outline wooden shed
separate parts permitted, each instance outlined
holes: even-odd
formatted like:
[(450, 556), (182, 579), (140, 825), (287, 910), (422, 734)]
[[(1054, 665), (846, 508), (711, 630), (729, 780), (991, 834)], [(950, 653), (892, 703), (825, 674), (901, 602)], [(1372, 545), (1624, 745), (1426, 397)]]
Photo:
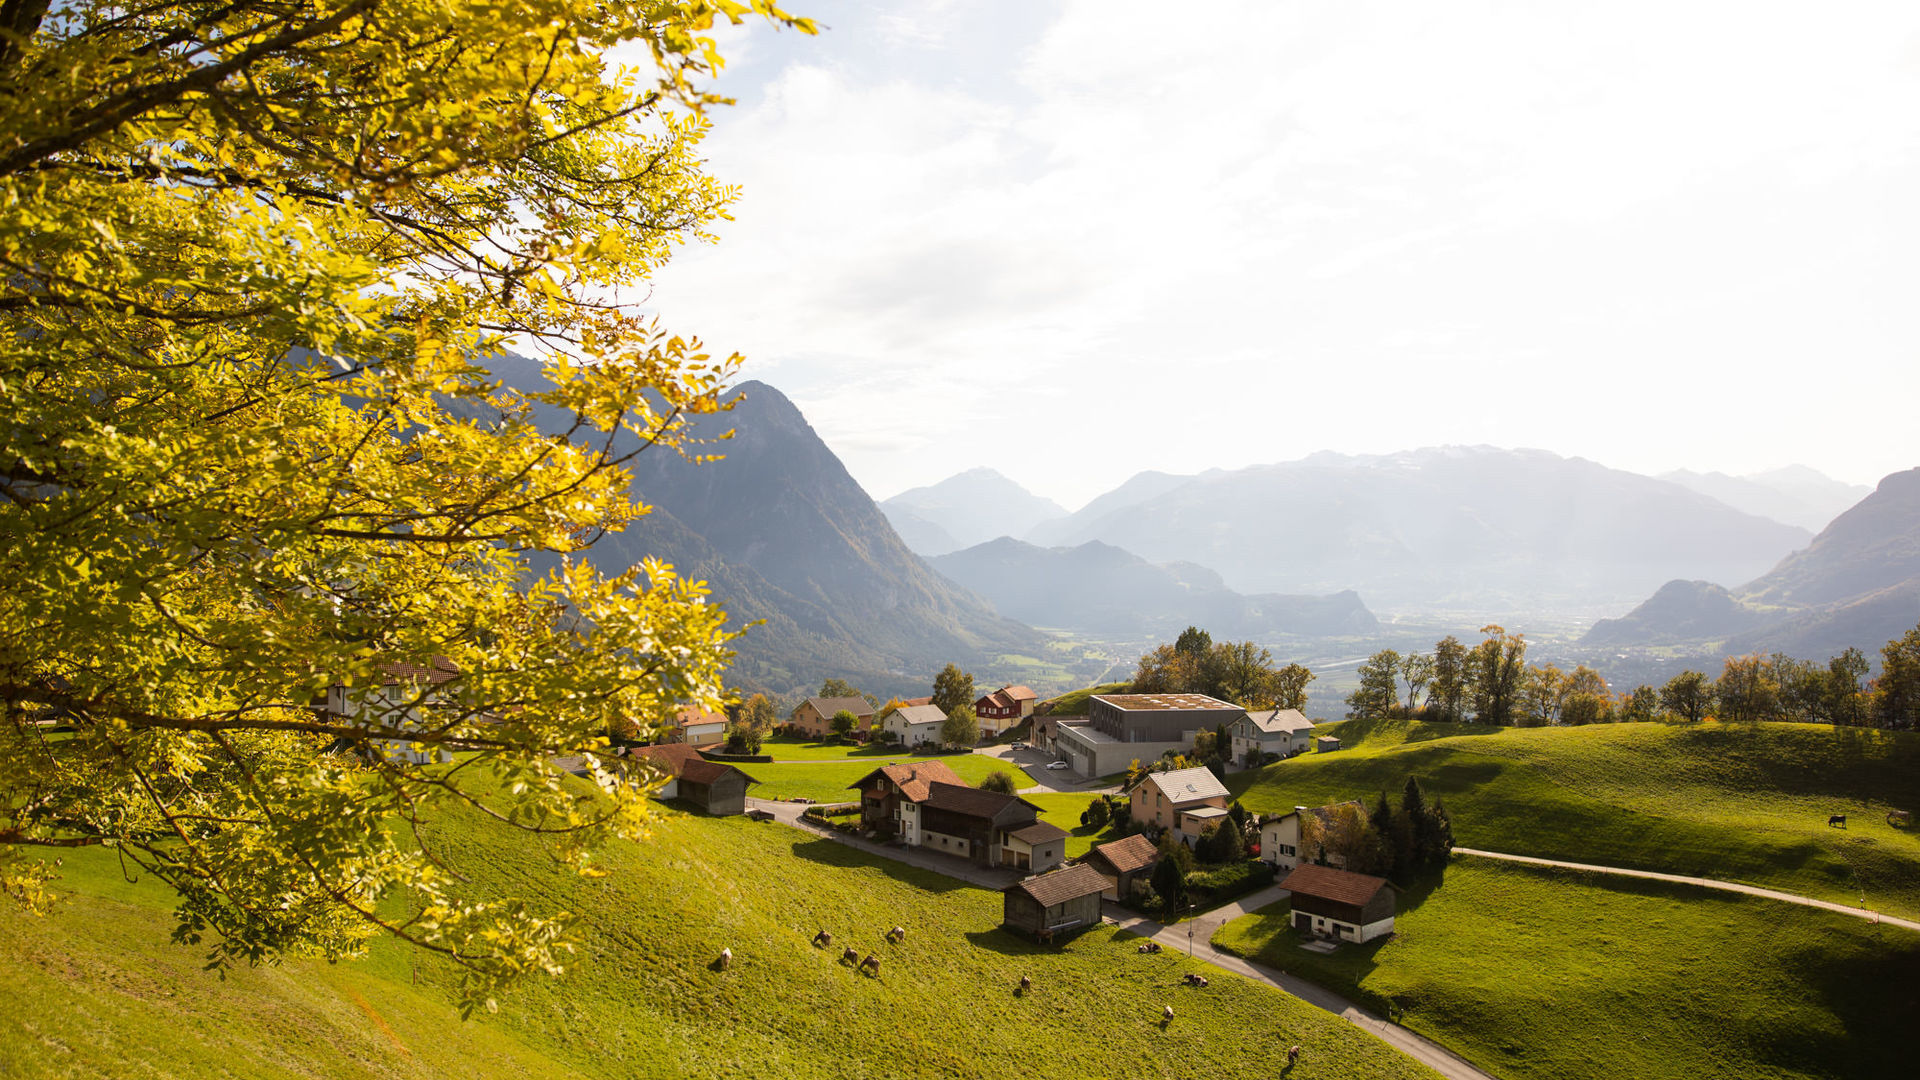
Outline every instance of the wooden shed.
[(705, 760), (685, 742), (633, 748), (633, 756), (646, 758), (656, 767), (668, 773), (670, 778), (655, 794), (662, 799), (677, 799), (694, 805), (712, 815), (723, 816), (744, 813), (747, 787), (760, 782), (732, 765)]
[(1029, 934), (1041, 941), (1051, 941), (1054, 935), (1096, 924), (1100, 921), (1101, 894), (1107, 886), (1107, 879), (1093, 868), (1083, 863), (1027, 879), (1003, 890), (1003, 927)]
[(1143, 833), (1136, 833), (1122, 839), (1095, 846), (1087, 858), (1087, 863), (1103, 875), (1110, 883), (1103, 893), (1109, 899), (1124, 901), (1131, 895), (1133, 883), (1149, 873), (1159, 857), (1158, 849)]

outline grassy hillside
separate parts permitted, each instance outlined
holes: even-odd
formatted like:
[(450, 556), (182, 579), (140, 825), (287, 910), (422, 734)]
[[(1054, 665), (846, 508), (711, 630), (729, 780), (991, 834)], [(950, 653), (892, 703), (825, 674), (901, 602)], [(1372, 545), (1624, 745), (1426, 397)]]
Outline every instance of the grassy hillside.
[(1401, 1021), (1507, 1080), (1588, 1080), (1595, 1077), (1687, 1080), (1828, 1077), (1838, 1080), (1903, 1080), (1913, 1074), (1909, 1035), (1920, 1020), (1920, 934), (1833, 913), (1692, 887), (1456, 857), (1441, 885), (1402, 910), (1394, 937), (1322, 956), (1303, 951), (1286, 923), (1286, 902), (1232, 922), (1214, 937), (1215, 945), (1312, 980), (1384, 1011), (1391, 1002)]
[[(94, 851), (70, 860), (63, 909), (51, 919), (0, 917), (0, 1069), (10, 1080), (47, 1077), (707, 1077), (1209, 1077), (1245, 1074), (1297, 1041), (1315, 1050), (1289, 1078), (1432, 1077), (1366, 1034), (1277, 992), (1216, 973), (1206, 991), (1178, 985), (1190, 963), (1171, 954), (1140, 956), (1117, 930), (1093, 929), (1062, 949), (1040, 949), (997, 930), (1001, 897), (775, 825), (666, 813), (650, 842), (610, 852), (611, 877), (589, 882), (555, 872), (526, 844), (456, 822), (436, 838), (481, 890), (574, 909), (590, 946), (564, 980), (535, 982), (505, 1001), (498, 1015), (461, 1024), (444, 1004), (446, 972), (426, 963), (415, 986), (409, 960), (391, 946), (337, 967), (306, 961), (219, 978), (199, 971), (199, 952), (167, 944), (167, 899), (154, 889), (120, 882), (116, 863)], [(880, 979), (859, 976), (808, 940), (823, 925), (841, 940), (885, 957)], [(880, 935), (895, 923), (908, 929), (905, 944), (885, 946)], [(712, 970), (722, 946), (736, 953), (731, 971)], [(1035, 980), (1030, 997), (1014, 993), (1022, 973)], [(1163, 1028), (1159, 1011), (1170, 1002), (1179, 1015)]]
[[(1480, 726), (1349, 722), (1331, 728), (1347, 745), (1341, 752), (1309, 754), (1229, 778), (1229, 788), (1252, 810), (1267, 811), (1398, 791), (1410, 774), (1444, 799), (1453, 817), (1456, 840), (1461, 846), (1741, 881), (1914, 917), (1920, 914), (1920, 829), (1896, 829), (1885, 822), (1888, 809), (1920, 809), (1920, 735), (1812, 725), (1628, 724), (1552, 729), (1499, 729)], [(1828, 816), (1848, 814), (1848, 828), (1828, 828)]]
[(1050, 707), (1050, 715), (1067, 716), (1085, 716), (1088, 711), (1088, 699), (1093, 695), (1124, 693), (1131, 684), (1127, 682), (1116, 682), (1078, 689), (1049, 700), (1045, 704)]

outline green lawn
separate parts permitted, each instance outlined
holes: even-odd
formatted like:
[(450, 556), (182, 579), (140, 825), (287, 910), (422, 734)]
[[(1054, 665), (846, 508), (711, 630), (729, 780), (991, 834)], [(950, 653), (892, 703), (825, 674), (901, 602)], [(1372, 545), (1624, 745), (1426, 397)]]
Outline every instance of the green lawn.
[[(1434, 1077), (1355, 1028), (1275, 991), (1215, 972), (1206, 991), (1179, 985), (1191, 963), (1171, 954), (1140, 956), (1125, 933), (1098, 927), (1057, 948), (1040, 948), (998, 930), (1001, 897), (777, 825), (685, 815), (663, 810), (650, 842), (608, 852), (609, 877), (590, 881), (557, 872), (534, 845), (462, 821), (436, 830), (440, 851), (486, 895), (518, 895), (543, 908), (573, 910), (585, 946), (563, 980), (540, 979), (505, 999), (498, 1014), (462, 1023), (445, 1004), (447, 973), (429, 961), (415, 974), (408, 957), (389, 945), (337, 966), (306, 960), (219, 977), (199, 970), (200, 950), (168, 944), (168, 898), (148, 885), (125, 885), (110, 854), (86, 851), (71, 857), (62, 887), (75, 890), (53, 918), (0, 917), (0, 1072), (12, 1080), (64, 1077), (429, 1078), (792, 1078), (1214, 1077), (1256, 1075), (1294, 1042), (1316, 1050), (1289, 1080)], [(861, 976), (837, 962), (840, 942), (884, 957), (880, 978)], [(833, 951), (812, 948), (808, 939), (823, 926), (836, 932)], [(887, 946), (880, 935), (893, 924), (907, 928), (905, 943)], [(721, 947), (734, 950), (731, 970), (713, 970)], [(1033, 978), (1031, 995), (1015, 993), (1020, 975)], [(1178, 1017), (1163, 1027), (1160, 1009), (1170, 1003)]]
[[(1228, 778), (1228, 787), (1251, 810), (1266, 812), (1399, 791), (1410, 774), (1447, 803), (1460, 846), (1740, 881), (1920, 917), (1920, 829), (1891, 828), (1885, 820), (1888, 809), (1920, 809), (1920, 734), (1813, 725), (1627, 724), (1574, 728), (1526, 729), (1350, 721), (1332, 728), (1348, 745), (1339, 752), (1309, 754)], [(1848, 828), (1828, 828), (1829, 814), (1847, 814)]]
[(1840, 1080), (1904, 1080), (1914, 1075), (1910, 1036), (1920, 1020), (1920, 934), (1829, 912), (1687, 886), (1515, 865), (1457, 856), (1438, 889), (1404, 898), (1394, 937), (1322, 956), (1301, 950), (1283, 902), (1231, 923), (1214, 936), (1215, 946), (1309, 979), (1383, 1012), (1391, 1001), (1401, 1022), (1507, 1080), (1587, 1080), (1598, 1077), (1687, 1080), (1818, 1077)]
[[(739, 766), (762, 784), (749, 788), (749, 794), (756, 798), (772, 799), (811, 798), (820, 802), (836, 802), (854, 799), (858, 795), (848, 788), (868, 772), (889, 763), (889, 759), (787, 763), (749, 763)], [(985, 755), (962, 754), (932, 758), (943, 762), (964, 781), (976, 786), (991, 772), (1012, 773), (1018, 788), (1034, 784), (1032, 777), (1017, 766)]]
[(824, 743), (800, 736), (772, 736), (763, 740), (761, 753), (781, 762), (797, 761), (884, 760), (906, 759), (913, 756), (912, 752), (896, 746), (873, 743), (862, 745)]

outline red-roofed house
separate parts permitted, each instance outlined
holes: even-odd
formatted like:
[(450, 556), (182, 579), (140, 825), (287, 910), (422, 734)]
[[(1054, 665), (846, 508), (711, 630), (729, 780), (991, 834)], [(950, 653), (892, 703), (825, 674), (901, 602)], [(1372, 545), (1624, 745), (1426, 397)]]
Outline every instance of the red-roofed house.
[(973, 706), (983, 738), (993, 736), (1032, 715), (1037, 696), (1034, 691), (1023, 685), (1013, 685), (1001, 688), (978, 699)]
[(666, 744), (633, 748), (629, 754), (667, 772), (670, 778), (655, 794), (660, 799), (676, 799), (694, 804), (711, 815), (722, 816), (744, 813), (747, 786), (760, 783), (733, 765), (703, 759), (692, 746), (684, 743)]
[(1395, 889), (1386, 879), (1313, 864), (1303, 864), (1292, 870), (1278, 885), (1291, 893), (1292, 925), (1302, 935), (1316, 934), (1354, 942), (1364, 942), (1392, 932), (1396, 905)]

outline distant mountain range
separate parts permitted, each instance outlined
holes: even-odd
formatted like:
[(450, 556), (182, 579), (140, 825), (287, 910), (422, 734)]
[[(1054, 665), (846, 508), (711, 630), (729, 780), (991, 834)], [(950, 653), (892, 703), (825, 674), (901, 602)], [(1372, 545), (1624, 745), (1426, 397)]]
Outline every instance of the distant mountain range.
[(1872, 489), (1862, 485), (1842, 483), (1806, 466), (1793, 466), (1735, 477), (1720, 472), (1700, 473), (1684, 470), (1665, 473), (1659, 477), (1707, 495), (1739, 510), (1817, 532), (1827, 526), (1835, 517), (1871, 493)]
[(928, 560), (942, 574), (988, 599), (1000, 613), (1032, 624), (1101, 633), (1171, 638), (1187, 625), (1205, 626), (1217, 637), (1269, 641), (1282, 636), (1323, 638), (1372, 634), (1380, 628), (1377, 619), (1351, 590), (1328, 596), (1241, 595), (1228, 589), (1217, 573), (1191, 563), (1156, 565), (1116, 547), (1093, 540), (1074, 548), (1044, 548), (1006, 537)]
[(1729, 654), (1777, 651), (1816, 661), (1856, 646), (1873, 655), (1881, 645), (1920, 624), (1920, 468), (1890, 475), (1856, 505), (1840, 514), (1806, 547), (1789, 555), (1770, 571), (1732, 590), (1701, 580), (1670, 582), (1625, 617), (1598, 621), (1583, 639), (1583, 644), (1606, 646), (1714, 644)]
[(1811, 531), (1746, 513), (1681, 485), (1536, 450), (1445, 446), (1382, 456), (1314, 455), (1300, 461), (1189, 476), (1144, 473), (1069, 516), (1037, 524), (1027, 539), (1044, 546), (1074, 547), (1096, 540), (1136, 554), (1151, 563), (1194, 563), (1218, 571), (1226, 587), (1247, 594), (1322, 595), (1356, 589), (1372, 606), (1395, 610), (1499, 610), (1567, 608), (1628, 601), (1675, 577), (1744, 581), (1808, 541)]
[(1068, 511), (1052, 501), (1033, 494), (993, 469), (975, 468), (929, 486), (914, 488), (879, 503), (881, 509), (911, 549), (922, 556), (940, 555), (1004, 536), (1020, 537), (1046, 522), (1066, 517)]

